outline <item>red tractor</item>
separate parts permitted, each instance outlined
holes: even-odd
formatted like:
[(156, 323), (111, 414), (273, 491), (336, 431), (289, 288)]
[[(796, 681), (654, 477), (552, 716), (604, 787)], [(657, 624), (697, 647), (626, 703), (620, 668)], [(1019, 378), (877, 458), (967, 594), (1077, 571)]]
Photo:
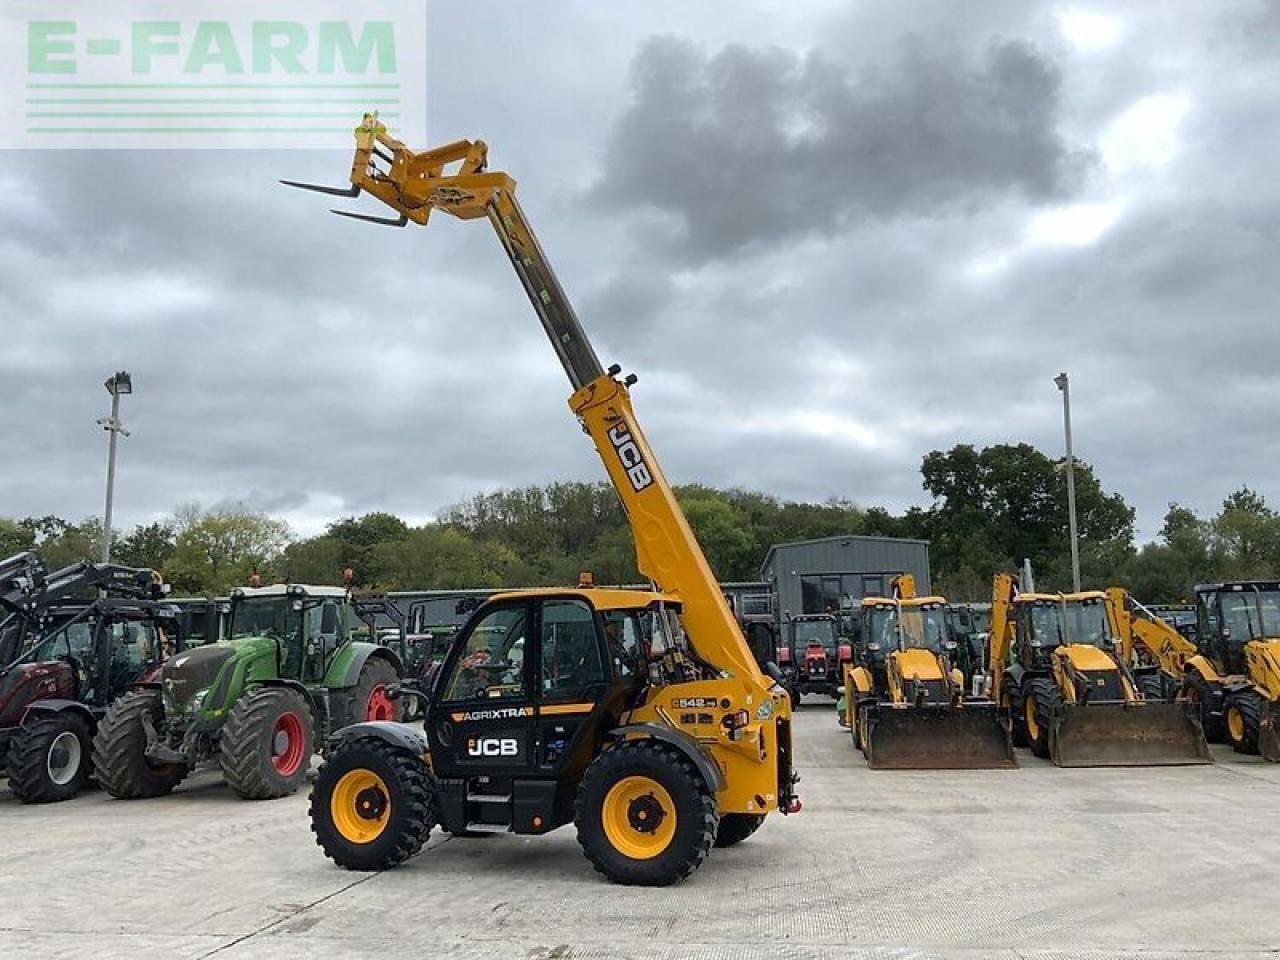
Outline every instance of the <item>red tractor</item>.
[[(176, 608), (159, 600), (164, 590), (151, 570), (82, 562), (48, 575), (35, 554), (23, 554), (0, 562), (0, 608), (10, 613), (0, 625), (0, 769), (14, 794), (26, 804), (74, 798), (89, 778), (92, 737), (99, 720), (114, 699), (183, 646)], [(90, 600), (80, 599), (86, 591), (97, 588), (107, 595)]]
[(787, 622), (788, 636), (779, 649), (779, 665), (794, 705), (798, 705), (805, 693), (821, 694), (835, 698), (840, 696), (844, 664), (853, 662), (852, 646), (840, 637), (838, 618), (828, 614), (794, 616)]

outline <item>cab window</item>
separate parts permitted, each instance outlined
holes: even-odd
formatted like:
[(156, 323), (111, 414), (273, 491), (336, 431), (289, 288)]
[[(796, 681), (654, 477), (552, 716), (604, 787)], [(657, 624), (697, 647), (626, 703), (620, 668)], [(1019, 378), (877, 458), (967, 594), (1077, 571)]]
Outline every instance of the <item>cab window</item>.
[(541, 688), (544, 701), (591, 699), (605, 679), (592, 609), (581, 601), (548, 601), (542, 606), (541, 629)]
[(614, 610), (603, 613), (606, 646), (614, 677), (629, 677), (640, 676), (643, 671), (642, 627), (636, 611)]
[(445, 699), (453, 701), (475, 699), (496, 700), (528, 698), (524, 677), (524, 657), (527, 644), (527, 608), (523, 605), (493, 609), (476, 623), (468, 638), (466, 647), (455, 663), (446, 690)]

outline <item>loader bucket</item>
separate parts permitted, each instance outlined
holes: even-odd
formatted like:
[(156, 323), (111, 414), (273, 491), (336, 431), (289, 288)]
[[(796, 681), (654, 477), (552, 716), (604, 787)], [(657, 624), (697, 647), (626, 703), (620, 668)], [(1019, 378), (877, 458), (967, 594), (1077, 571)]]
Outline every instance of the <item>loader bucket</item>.
[(1175, 765), (1211, 763), (1212, 759), (1198, 716), (1186, 702), (1147, 701), (1138, 703), (1110, 701), (1084, 705), (1063, 704), (1053, 723), (1050, 742), (1051, 758), (1056, 765), (1064, 767)]
[(1280, 762), (1280, 732), (1277, 728), (1277, 722), (1280, 718), (1277, 714), (1277, 704), (1273, 701), (1264, 701), (1262, 715), (1260, 720), (1258, 738), (1259, 752), (1264, 759), (1271, 762)]
[(866, 758), (870, 769), (976, 769), (1017, 767), (1007, 718), (1002, 717), (995, 704), (978, 704), (961, 707), (933, 706), (897, 708), (882, 706), (868, 718)]

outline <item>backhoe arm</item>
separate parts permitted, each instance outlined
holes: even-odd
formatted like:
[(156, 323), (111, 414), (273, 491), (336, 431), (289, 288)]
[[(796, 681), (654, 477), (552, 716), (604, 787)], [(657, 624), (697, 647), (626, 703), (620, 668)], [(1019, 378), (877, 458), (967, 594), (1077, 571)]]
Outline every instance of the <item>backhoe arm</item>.
[(1013, 624), (1013, 602), (1016, 595), (1016, 586), (1012, 574), (1003, 573), (993, 576), (992, 610), (989, 637), (989, 667), (993, 700), (1000, 704), (1004, 685), (1005, 662), (1012, 642)]
[(1123, 588), (1113, 587), (1106, 590), (1106, 607), (1114, 631), (1121, 643), (1121, 659), (1126, 666), (1131, 665), (1136, 644), (1155, 659), (1161, 671), (1172, 677), (1181, 678), (1187, 661), (1198, 654), (1197, 647), (1172, 626), (1140, 604)]
[(767, 692), (774, 684), (759, 668), (694, 535), (635, 417), (628, 390), (636, 378), (617, 379), (618, 366), (604, 370), (515, 197), (516, 182), (505, 173), (486, 170), (487, 148), (482, 141), (460, 141), (423, 152), (415, 152), (380, 129), (358, 129), (349, 189), (335, 189), (285, 181), (289, 185), (347, 197), (368, 192), (400, 214), (396, 219), (333, 211), (357, 219), (400, 226), (410, 221), (426, 225), (433, 209), (467, 220), (487, 217), (495, 230), (574, 389), (568, 404), (592, 439), (624, 507), (635, 541), (639, 571), (662, 591), (680, 596), (685, 628), (700, 658)]

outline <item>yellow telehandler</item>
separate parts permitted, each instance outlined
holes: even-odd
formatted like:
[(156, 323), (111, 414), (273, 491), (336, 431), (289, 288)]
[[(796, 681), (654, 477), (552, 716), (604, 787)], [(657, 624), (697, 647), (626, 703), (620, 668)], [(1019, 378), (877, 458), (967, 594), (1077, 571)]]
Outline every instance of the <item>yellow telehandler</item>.
[(914, 577), (905, 574), (895, 579), (891, 597), (866, 597), (861, 602), (863, 629), (859, 664), (846, 665), (840, 718), (872, 769), (966, 769), (1016, 767), (1007, 715), (991, 698), (966, 696), (964, 674), (951, 662), (958, 646), (951, 633), (948, 606), (944, 597), (916, 595)]
[(994, 577), (990, 658), (993, 697), (1012, 711), (1016, 738), (1037, 756), (1064, 767), (1162, 765), (1208, 763), (1212, 760), (1198, 719), (1186, 705), (1145, 698), (1123, 659), (1123, 648), (1108, 615), (1106, 595), (1100, 591), (1060, 594), (1019, 592), (1012, 574), (998, 574)]
[(748, 838), (771, 812), (794, 813), (800, 809), (792, 766), (790, 699), (775, 675), (762, 673), (637, 420), (628, 393), (636, 378), (602, 366), (517, 202), (513, 178), (486, 168), (486, 144), (464, 140), (424, 152), (411, 151), (368, 116), (358, 129), (349, 188), (291, 185), (352, 198), (365, 191), (394, 209), (397, 218), (346, 215), (392, 225), (425, 224), (434, 209), (464, 220), (487, 219), (501, 242), (573, 388), (568, 407), (591, 439), (625, 508), (634, 537), (639, 570), (655, 585), (652, 591), (595, 588), (585, 576), (577, 587), (502, 593), (486, 599), (458, 632), (429, 689), (408, 684), (394, 692), (417, 697), (425, 706), (423, 729), (390, 722), (361, 723), (342, 729), (315, 782), (310, 801), (311, 826), (324, 853), (344, 868), (371, 870), (394, 866), (417, 852), (436, 824), (456, 836), (493, 832), (543, 834), (573, 821), (584, 854), (599, 873), (618, 883), (660, 885), (681, 881), (702, 863), (712, 846), (728, 846)]
[(1196, 586), (1197, 642), (1188, 641), (1178, 630), (1132, 599), (1121, 587), (1108, 590), (1108, 601), (1130, 662), (1134, 657), (1143, 662), (1135, 668), (1155, 697), (1188, 701), (1196, 712), (1208, 741), (1229, 743), (1238, 753), (1260, 754), (1269, 761), (1280, 762), (1280, 737), (1275, 720), (1280, 709), (1280, 581), (1231, 581)]

